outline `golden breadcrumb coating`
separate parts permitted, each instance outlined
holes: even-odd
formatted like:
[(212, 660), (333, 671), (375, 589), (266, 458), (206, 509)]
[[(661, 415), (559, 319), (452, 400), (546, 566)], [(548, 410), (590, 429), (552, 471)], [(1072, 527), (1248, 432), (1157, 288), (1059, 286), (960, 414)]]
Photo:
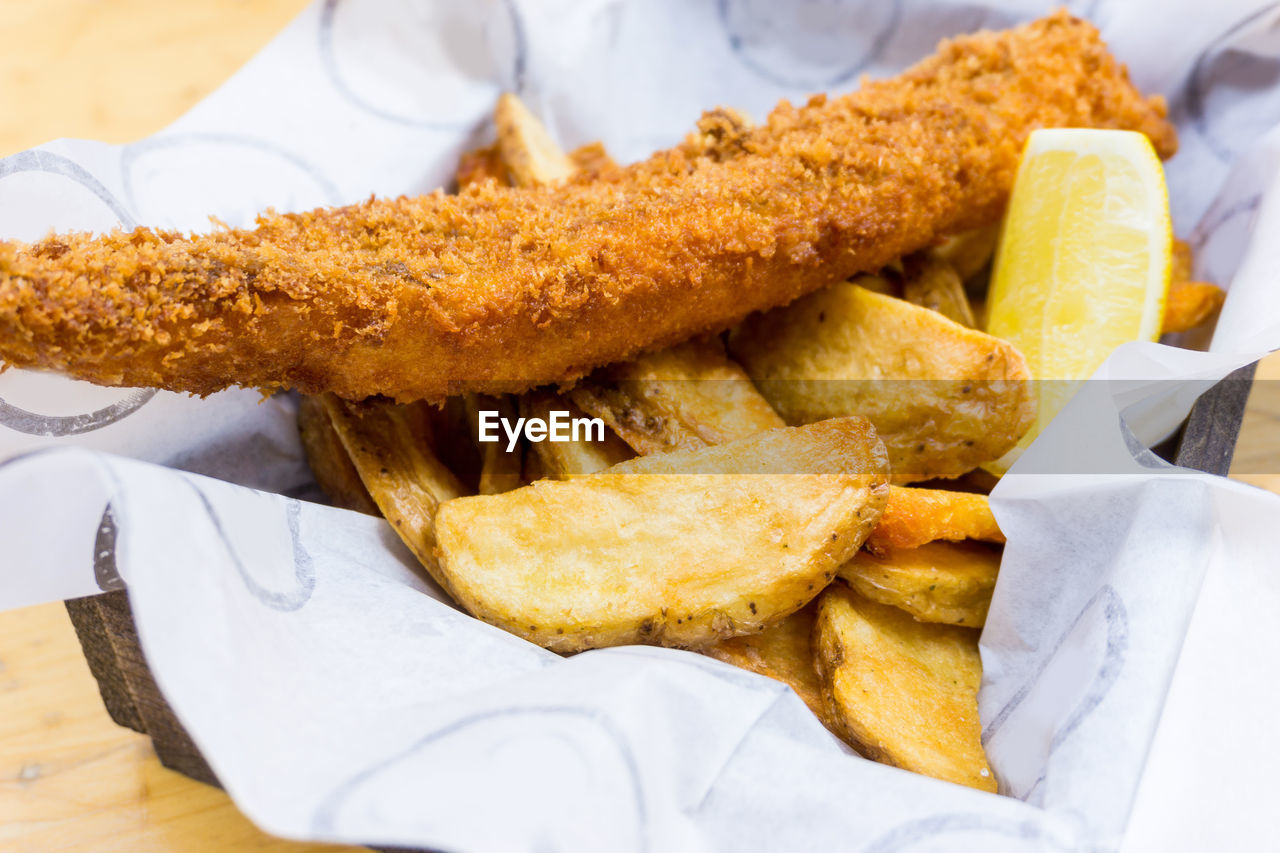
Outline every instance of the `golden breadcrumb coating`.
[(436, 400), (463, 391), (516, 392), (541, 383), (572, 381), (592, 368), (732, 325), (752, 311), (766, 309), (929, 245), (940, 236), (989, 224), (1001, 215), (1027, 134), (1043, 126), (1086, 126), (1142, 130), (1167, 157), (1177, 144), (1162, 101), (1136, 92), (1091, 25), (1060, 13), (1017, 29), (956, 38), (906, 73), (833, 100), (818, 95), (800, 109), (782, 102), (764, 124), (749, 130), (714, 113), (685, 144), (628, 167), (608, 169), (558, 185), (519, 189), (479, 180), (458, 194), (372, 200), (349, 206), (259, 217), (257, 227), (190, 237), (149, 227), (102, 236), (56, 235), (34, 244), (0, 243), (0, 357), (16, 366), (54, 369), (104, 385), (150, 386), (206, 394), (231, 385), (295, 388), (359, 399), (374, 394)]

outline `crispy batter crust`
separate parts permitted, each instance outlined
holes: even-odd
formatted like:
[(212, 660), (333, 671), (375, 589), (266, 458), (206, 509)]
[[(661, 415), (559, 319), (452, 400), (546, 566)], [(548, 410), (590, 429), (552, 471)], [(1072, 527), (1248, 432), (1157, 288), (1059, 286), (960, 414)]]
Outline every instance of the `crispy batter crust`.
[(1166, 157), (1177, 147), (1162, 101), (1141, 97), (1088, 24), (1061, 13), (1015, 30), (957, 38), (904, 74), (831, 101), (819, 95), (800, 109), (783, 102), (760, 128), (726, 131), (723, 121), (643, 163), (560, 185), (515, 190), (483, 181), (458, 194), (380, 200), (303, 214), (265, 214), (254, 228), (193, 237), (147, 228), (100, 237), (59, 234), (32, 245), (0, 242), (0, 356), (13, 365), (56, 369), (103, 384), (156, 386), (205, 394), (233, 384), (289, 387), (356, 398), (381, 393), (400, 399), (439, 399), (459, 391), (515, 392), (540, 383), (572, 381), (593, 367), (729, 326), (754, 310), (772, 307), (930, 244), (937, 236), (992, 223), (1005, 203), (1025, 136), (1041, 126), (1095, 126), (1143, 130)]

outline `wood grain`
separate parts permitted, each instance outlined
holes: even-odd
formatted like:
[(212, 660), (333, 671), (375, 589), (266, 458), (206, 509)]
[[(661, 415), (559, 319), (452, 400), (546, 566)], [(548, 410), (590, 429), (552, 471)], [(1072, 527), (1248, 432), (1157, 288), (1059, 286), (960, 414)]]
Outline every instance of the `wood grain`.
[(1231, 477), (1280, 494), (1280, 353), (1275, 353), (1259, 363), (1242, 426), (1231, 468)]
[(167, 125), (238, 69), (308, 4), (304, 0), (44, 0), (3, 0), (0, 4), (0, 32), (5, 35), (0, 64), (0, 157), (60, 137), (79, 137), (119, 143), (149, 135)]

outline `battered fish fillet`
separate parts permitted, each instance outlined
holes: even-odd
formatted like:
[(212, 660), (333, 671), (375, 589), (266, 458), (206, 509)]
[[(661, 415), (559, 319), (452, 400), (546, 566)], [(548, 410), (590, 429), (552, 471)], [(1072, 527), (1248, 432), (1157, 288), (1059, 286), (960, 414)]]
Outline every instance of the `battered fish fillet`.
[(464, 392), (517, 392), (537, 384), (573, 381), (592, 368), (730, 326), (751, 312), (776, 306), (861, 271), (872, 271), (945, 235), (993, 223), (1005, 204), (1025, 137), (1043, 126), (1090, 126), (1142, 130), (1166, 157), (1177, 143), (1160, 98), (1143, 98), (1088, 24), (1061, 13), (1013, 30), (953, 39), (911, 70), (836, 99), (817, 96), (801, 109), (782, 102), (764, 124), (748, 131), (710, 115), (684, 144), (635, 165), (555, 185), (518, 189), (482, 182), (454, 196), (441, 193), (259, 218), (257, 228), (190, 237), (149, 228), (95, 238), (81, 234), (53, 236), (35, 244), (0, 243), (0, 358), (15, 366), (49, 368), (106, 385), (152, 386), (204, 394), (232, 385), (286, 387), (358, 398), (381, 393), (403, 401)]

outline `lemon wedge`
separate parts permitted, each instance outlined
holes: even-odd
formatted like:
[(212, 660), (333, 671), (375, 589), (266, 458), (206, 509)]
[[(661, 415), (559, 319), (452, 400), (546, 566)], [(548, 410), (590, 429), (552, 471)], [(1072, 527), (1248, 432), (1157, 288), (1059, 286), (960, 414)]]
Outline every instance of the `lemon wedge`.
[(1002, 474), (1074, 394), (1080, 382), (1090, 376), (1119, 344), (1158, 338), (1170, 276), (1172, 232), (1163, 168), (1147, 136), (1137, 132), (1087, 129), (1045, 129), (1032, 133), (1023, 152), (997, 250), (988, 302), (987, 332), (1012, 343), (1025, 355), (1034, 380), (1068, 380), (1037, 382), (1037, 421), (1014, 449), (987, 468)]

